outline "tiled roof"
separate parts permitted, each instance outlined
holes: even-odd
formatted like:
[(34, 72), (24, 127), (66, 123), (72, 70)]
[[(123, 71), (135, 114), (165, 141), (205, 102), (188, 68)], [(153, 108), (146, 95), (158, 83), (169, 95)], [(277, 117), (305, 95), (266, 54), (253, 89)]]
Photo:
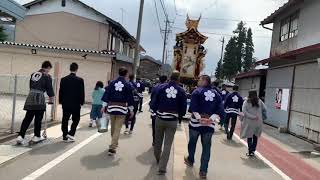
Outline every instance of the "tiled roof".
[(235, 78), (236, 79), (241, 79), (249, 77), (261, 76), (266, 75), (266, 71), (265, 69), (263, 70), (253, 70), (251, 71), (238, 74), (237, 75)]
[(94, 50), (80, 49), (70, 48), (54, 46), (39, 45), (31, 44), (21, 43), (13, 42), (3, 41), (5, 42), (0, 42), (0, 45), (17, 46), (22, 47), (39, 48), (54, 50), (68, 51), (75, 52), (79, 52), (88, 53), (97, 54), (112, 55), (116, 55), (116, 53), (112, 51), (98, 51)]
[(263, 60), (256, 62), (256, 64), (264, 64), (268, 63), (272, 61), (286, 59), (291, 59), (299, 55), (301, 55), (315, 52), (319, 52), (320, 50), (320, 43), (316, 44), (309, 46), (298, 49), (291, 51), (285, 53), (277, 56), (273, 56)]
[(274, 20), (277, 16), (286, 11), (293, 6), (299, 3), (303, 2), (303, 0), (290, 0), (282, 6), (280, 7), (276, 10), (270, 15), (266, 18), (263, 20), (262, 20), (260, 24), (263, 25), (273, 23)]
[[(123, 35), (128, 36), (126, 37), (130, 39), (135, 42), (137, 42), (136, 41), (135, 37), (130, 34), (127, 30), (127, 29), (123, 27), (120, 23), (112, 19), (94, 8), (88, 5), (80, 0), (75, 0), (84, 6), (93, 11), (97, 14), (103, 16), (110, 25), (118, 29)], [(36, 0), (32, 1), (23, 5), (24, 7), (28, 8), (39, 3), (42, 3), (48, 0)], [(146, 51), (140, 44), (140, 50), (144, 52)]]

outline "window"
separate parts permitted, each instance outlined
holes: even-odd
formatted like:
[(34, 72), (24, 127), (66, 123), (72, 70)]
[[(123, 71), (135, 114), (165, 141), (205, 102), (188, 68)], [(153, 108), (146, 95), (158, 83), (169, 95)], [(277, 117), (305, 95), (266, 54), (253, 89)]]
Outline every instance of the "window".
[(280, 37), (280, 41), (284, 41), (290, 38), (292, 38), (298, 35), (298, 14), (299, 12), (297, 11), (292, 15), (281, 21)]
[(61, 2), (61, 6), (64, 7), (66, 6), (66, 0), (62, 0)]
[(120, 46), (119, 51), (122, 55), (124, 50), (124, 45), (122, 40), (120, 40)]

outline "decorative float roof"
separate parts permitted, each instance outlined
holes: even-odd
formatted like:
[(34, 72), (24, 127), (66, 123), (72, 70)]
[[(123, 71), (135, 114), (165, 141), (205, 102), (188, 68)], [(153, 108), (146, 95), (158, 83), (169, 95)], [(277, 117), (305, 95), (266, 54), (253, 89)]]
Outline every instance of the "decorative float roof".
[(209, 38), (205, 36), (198, 31), (198, 27), (201, 17), (201, 15), (198, 20), (191, 20), (187, 14), (186, 24), (185, 22), (187, 29), (185, 32), (179, 33), (176, 36), (176, 41), (184, 41), (185, 43), (189, 43), (198, 44), (198, 43), (202, 44)]

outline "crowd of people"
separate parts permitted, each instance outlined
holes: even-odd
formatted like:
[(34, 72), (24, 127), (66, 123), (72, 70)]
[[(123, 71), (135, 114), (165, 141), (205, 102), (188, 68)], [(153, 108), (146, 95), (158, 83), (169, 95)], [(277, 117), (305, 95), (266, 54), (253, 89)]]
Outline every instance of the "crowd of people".
[[(211, 83), (211, 78), (207, 75), (200, 75), (197, 86), (192, 92), (190, 105), (187, 109), (187, 95), (185, 91), (181, 86), (179, 82), (180, 76), (180, 72), (174, 71), (170, 77), (164, 76), (159, 77), (159, 83), (152, 88), (149, 105), (150, 107), (152, 127), (152, 145), (154, 148), (154, 156), (159, 166), (158, 175), (165, 175), (169, 158), (175, 134), (179, 121), (181, 121), (188, 111), (191, 115), (189, 122), (189, 128), (188, 153), (184, 159), (186, 165), (193, 166), (195, 159), (195, 152), (198, 139), (201, 138), (202, 150), (201, 161), (199, 176), (204, 179), (207, 177), (208, 165), (210, 160), (212, 139), (215, 129), (215, 124), (218, 123), (225, 131), (227, 140), (232, 140), (233, 134), (237, 123), (237, 119), (241, 119), (241, 129), (240, 138), (247, 138), (248, 148), (247, 156), (252, 157), (256, 150), (258, 139), (261, 135), (262, 129), (262, 123), (266, 116), (266, 108), (263, 102), (259, 99), (255, 90), (250, 91), (247, 98), (243, 99), (238, 91), (240, 87), (233, 85), (233, 92), (229, 92), (224, 84), (220, 90), (216, 82)], [(89, 127), (97, 127), (96, 121), (102, 118), (103, 114), (107, 114), (111, 125), (111, 141), (108, 152), (109, 155), (115, 155), (117, 151), (119, 138), (121, 133), (122, 126), (125, 125), (125, 134), (132, 134), (135, 125), (137, 112), (142, 112), (144, 85), (139, 79), (134, 80), (134, 75), (130, 75), (127, 69), (123, 67), (119, 69), (118, 76), (115, 80), (109, 81), (106, 88), (101, 80), (97, 82), (92, 95), (92, 109), (90, 115)], [(45, 92), (49, 97), (49, 103), (53, 103), (54, 92), (52, 86), (52, 80), (49, 74), (52, 67), (50, 61), (45, 61), (39, 71), (32, 73), (30, 80), (30, 92), (25, 103), (24, 109), (26, 113), (17, 140), (18, 144), (25, 144), (25, 133), (34, 118), (34, 136), (31, 141), (35, 142), (39, 142), (43, 140), (40, 134), (43, 116), (46, 109)], [(78, 66), (75, 62), (70, 65), (70, 74), (61, 79), (59, 93), (59, 102), (62, 106), (63, 112), (62, 123), (61, 127), (63, 136), (63, 141), (70, 142), (75, 141), (75, 133), (80, 120), (80, 110), (85, 101), (84, 83), (83, 79), (77, 76)], [(68, 129), (68, 123), (71, 116), (72, 121), (71, 130)]]

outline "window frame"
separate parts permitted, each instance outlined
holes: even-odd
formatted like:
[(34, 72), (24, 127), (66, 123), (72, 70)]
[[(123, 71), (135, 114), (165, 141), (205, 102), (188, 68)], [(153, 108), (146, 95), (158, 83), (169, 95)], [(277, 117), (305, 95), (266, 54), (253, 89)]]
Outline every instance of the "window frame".
[[(299, 10), (297, 10), (289, 16), (281, 20), (280, 25), (280, 30), (279, 41), (282, 42), (295, 37), (298, 35), (299, 29), (298, 22), (299, 24)], [(283, 30), (286, 25), (287, 26), (287, 30), (285, 34), (283, 31)], [(296, 25), (295, 29), (293, 26), (293, 22), (296, 21)]]

